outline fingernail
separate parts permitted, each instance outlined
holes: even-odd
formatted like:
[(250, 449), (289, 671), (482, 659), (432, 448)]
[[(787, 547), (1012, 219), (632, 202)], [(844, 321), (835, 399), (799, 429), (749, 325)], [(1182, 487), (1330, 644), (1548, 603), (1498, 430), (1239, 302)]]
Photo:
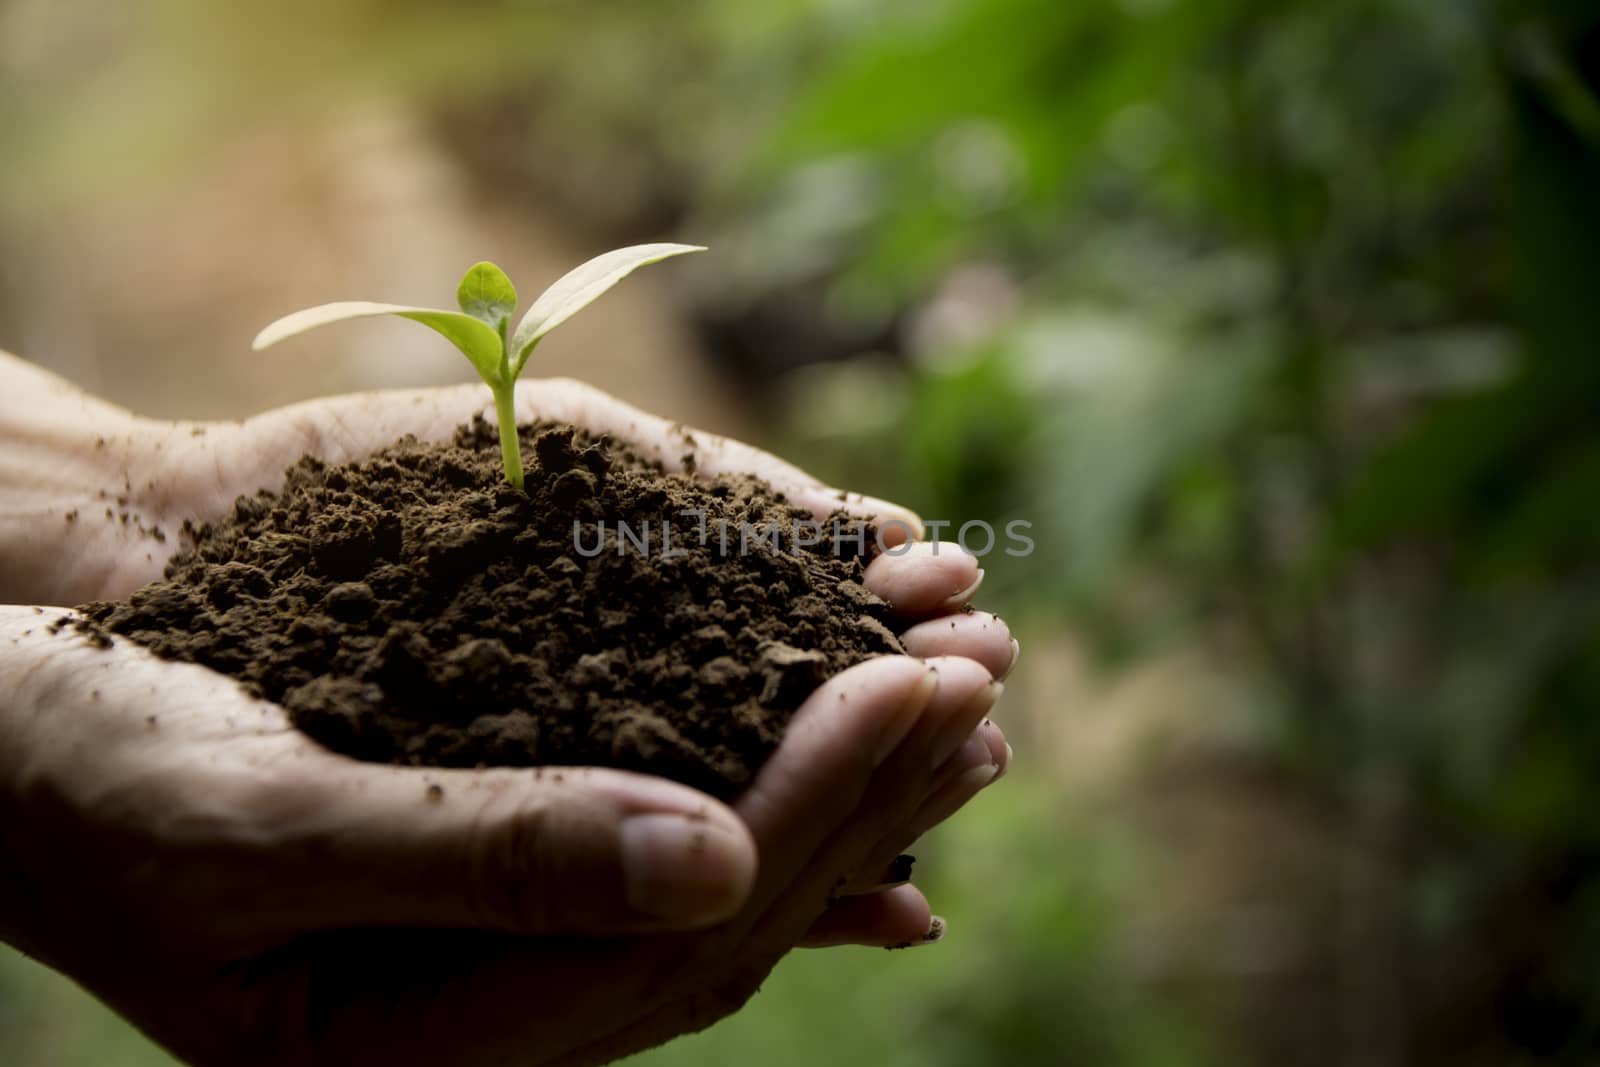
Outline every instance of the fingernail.
[(1015, 668), (1020, 656), (1020, 645), (1018, 639), (1014, 638), (1011, 640), (1012, 656), (1007, 666), (997, 680), (1004, 680), (1009, 677), (1012, 672)]
[(996, 780), (1002, 777), (1008, 772), (1014, 757), (1012, 746), (1007, 742), (1006, 749), (1005, 761), (1000, 765), (999, 772), (996, 776)]
[(999, 764), (990, 763), (986, 765), (972, 768), (962, 773), (952, 784), (955, 795), (974, 795), (992, 783), (1000, 774)]
[(936, 669), (929, 667), (903, 703), (881, 737), (874, 753), (874, 765), (881, 765), (905, 738), (918, 718), (928, 706), (937, 690), (940, 678)]
[(911, 948), (935, 943), (943, 939), (947, 931), (947, 922), (941, 917), (933, 915), (927, 932), (918, 939), (886, 947), (892, 950)]
[(984, 581), (986, 571), (979, 567), (975, 578), (968, 586), (946, 598), (939, 606), (943, 609), (950, 609), (964, 604), (970, 601)]
[(932, 768), (936, 770), (957, 752), (965, 742), (972, 729), (967, 724), (985, 715), (994, 705), (1005, 688), (999, 681), (992, 681), (971, 696), (959, 712), (952, 716), (948, 728), (955, 731), (936, 740), (932, 752)]
[(653, 813), (628, 816), (620, 826), (621, 854), (628, 903), (640, 913), (685, 924), (704, 924), (725, 918), (738, 908), (749, 885), (749, 866), (742, 843), (702, 816)]

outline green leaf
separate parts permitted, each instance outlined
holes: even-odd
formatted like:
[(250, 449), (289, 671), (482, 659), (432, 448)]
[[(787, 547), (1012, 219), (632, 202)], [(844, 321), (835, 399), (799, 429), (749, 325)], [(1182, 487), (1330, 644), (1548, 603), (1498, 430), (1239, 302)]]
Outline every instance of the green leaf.
[(493, 263), (485, 261), (476, 264), (466, 272), (458, 289), (458, 303), (463, 312), (485, 323), (502, 335), (506, 323), (514, 312), (517, 304), (517, 293), (511, 281), (501, 269)]
[(655, 243), (618, 249), (592, 259), (568, 273), (542, 293), (518, 325), (511, 341), (511, 375), (514, 379), (523, 368), (535, 344), (545, 335), (566, 321), (639, 267), (681, 254), (704, 251), (705, 247), (667, 243)]
[(466, 355), (485, 382), (493, 386), (500, 384), (503, 346), (500, 334), (478, 318), (458, 312), (370, 302), (350, 301), (326, 304), (296, 312), (279, 319), (262, 330), (253, 341), (252, 348), (259, 351), (288, 338), (320, 326), (342, 321), (387, 315), (393, 315), (421, 323), (445, 337)]

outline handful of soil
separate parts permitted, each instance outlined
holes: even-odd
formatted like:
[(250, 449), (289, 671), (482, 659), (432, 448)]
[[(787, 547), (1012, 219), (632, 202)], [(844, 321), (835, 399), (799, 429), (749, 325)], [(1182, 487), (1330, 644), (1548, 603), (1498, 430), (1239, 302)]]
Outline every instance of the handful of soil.
[(605, 764), (663, 775), (726, 798), (740, 791), (778, 742), (794, 710), (827, 677), (871, 656), (902, 651), (887, 623), (888, 605), (859, 584), (875, 546), (872, 529), (839, 513), (818, 531), (772, 487), (745, 475), (703, 480), (663, 472), (624, 447), (560, 423), (522, 427), (524, 450), (532, 455), (525, 496), (503, 482), (495, 429), (479, 418), (448, 444), (421, 444), (410, 437), (360, 463), (330, 466), (308, 456), (291, 469), (283, 491), (239, 499), (226, 519), (186, 531), (192, 541), (155, 582), (122, 601), (85, 605), (83, 628), (127, 636), (166, 658), (204, 664), (287, 708), (296, 726), (332, 750), (364, 760), (446, 767)]

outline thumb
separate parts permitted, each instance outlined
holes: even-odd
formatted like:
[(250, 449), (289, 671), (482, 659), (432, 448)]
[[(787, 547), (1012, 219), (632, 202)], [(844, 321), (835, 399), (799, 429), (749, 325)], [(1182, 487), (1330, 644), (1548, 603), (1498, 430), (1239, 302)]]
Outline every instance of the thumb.
[(462, 927), (525, 934), (603, 934), (702, 927), (729, 917), (743, 904), (754, 879), (757, 852), (746, 826), (729, 808), (703, 793), (664, 779), (622, 771), (588, 768), (444, 770), (364, 765), (319, 750), (287, 763), (310, 772), (274, 791), (288, 809), (270, 850), (275, 863), (296, 868), (278, 872), (276, 885), (302, 887), (298, 903), (285, 902), (298, 921), (328, 928), (358, 926)]

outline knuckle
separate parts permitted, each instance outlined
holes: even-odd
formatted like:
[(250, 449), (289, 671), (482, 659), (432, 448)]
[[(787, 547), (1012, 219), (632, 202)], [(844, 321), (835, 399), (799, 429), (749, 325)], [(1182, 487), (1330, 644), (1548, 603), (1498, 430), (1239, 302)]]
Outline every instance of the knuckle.
[(548, 929), (556, 918), (546, 889), (553, 884), (550, 853), (546, 845), (553, 816), (550, 807), (535, 797), (510, 800), (497, 796), (489, 799), (480, 811), (470, 837), (469, 890), (472, 909), (479, 922), (489, 928), (529, 932)]

